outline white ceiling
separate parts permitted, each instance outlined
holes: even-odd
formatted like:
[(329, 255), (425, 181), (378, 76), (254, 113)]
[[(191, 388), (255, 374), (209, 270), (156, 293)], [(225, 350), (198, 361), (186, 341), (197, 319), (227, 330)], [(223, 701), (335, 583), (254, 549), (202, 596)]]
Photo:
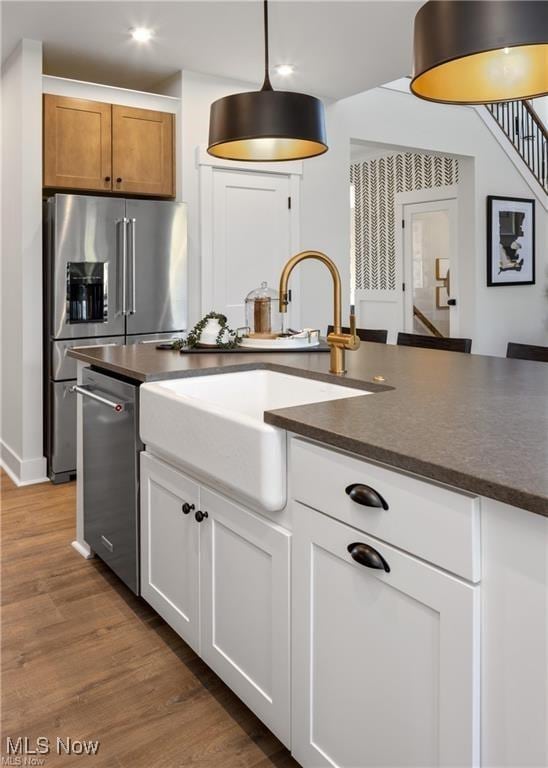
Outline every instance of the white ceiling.
[[(262, 24), (262, 3), (255, 0), (232, 1), (126, 2), (69, 1), (65, 2), (6, 0), (2, 3), (2, 56), (8, 55), (21, 37), (42, 40), (44, 45), (44, 71), (50, 74), (144, 90), (150, 89), (180, 68), (256, 83), (261, 80), (263, 49)], [(413, 0), (330, 0), (275, 0), (270, 3), (271, 64), (292, 63), (296, 72), (289, 78), (273, 77), (274, 85), (339, 99), (411, 73), (412, 20), (421, 3)], [(139, 45), (129, 38), (128, 29), (135, 26), (147, 26), (154, 29), (155, 37), (148, 45)]]

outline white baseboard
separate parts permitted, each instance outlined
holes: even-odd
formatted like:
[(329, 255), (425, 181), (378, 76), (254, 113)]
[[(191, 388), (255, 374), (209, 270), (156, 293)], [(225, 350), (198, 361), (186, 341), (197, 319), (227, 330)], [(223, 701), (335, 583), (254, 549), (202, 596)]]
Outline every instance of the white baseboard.
[(78, 540), (74, 540), (71, 544), (74, 549), (83, 557), (86, 559), (91, 559), (95, 557), (91, 549), (87, 543)]
[(45, 457), (24, 460), (2, 440), (0, 440), (0, 465), (13, 482), (18, 487), (50, 481), (46, 473), (47, 469), (47, 465)]

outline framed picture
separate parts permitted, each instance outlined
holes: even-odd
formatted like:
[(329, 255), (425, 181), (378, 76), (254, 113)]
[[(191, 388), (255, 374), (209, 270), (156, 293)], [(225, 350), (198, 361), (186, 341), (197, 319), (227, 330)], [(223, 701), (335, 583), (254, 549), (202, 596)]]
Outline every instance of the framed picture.
[(450, 262), (448, 258), (435, 258), (435, 279), (443, 284), (435, 287), (436, 308), (439, 309), (449, 310), (448, 300), (450, 295)]
[(530, 285), (535, 283), (535, 203), (533, 199), (512, 198), (493, 196), (487, 196), (487, 286), (520, 285)]

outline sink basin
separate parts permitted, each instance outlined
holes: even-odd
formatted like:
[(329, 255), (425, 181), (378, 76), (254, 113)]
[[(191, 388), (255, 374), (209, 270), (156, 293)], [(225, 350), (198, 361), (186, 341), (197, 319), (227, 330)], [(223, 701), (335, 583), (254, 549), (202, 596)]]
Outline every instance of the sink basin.
[(257, 505), (269, 511), (281, 510), (286, 504), (286, 432), (263, 422), (264, 412), (281, 408), (365, 395), (370, 393), (349, 387), (266, 370), (252, 370), (156, 382), (142, 385), (140, 401), (140, 436), (148, 449), (187, 469), (198, 478), (253, 506)]

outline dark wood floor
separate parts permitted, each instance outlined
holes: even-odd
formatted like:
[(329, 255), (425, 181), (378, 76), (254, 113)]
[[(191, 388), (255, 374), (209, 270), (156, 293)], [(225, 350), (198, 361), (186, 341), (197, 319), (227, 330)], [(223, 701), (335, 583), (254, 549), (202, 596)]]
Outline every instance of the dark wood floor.
[(53, 744), (58, 736), (101, 741), (97, 756), (46, 755), (44, 766), (111, 768), (299, 768), (285, 748), (144, 601), (133, 596), (99, 560), (84, 561), (71, 547), (75, 518), (75, 483), (57, 486), (47, 483), (17, 489), (2, 473), (2, 743), (0, 754), (5, 756), (6, 736), (48, 737)]

